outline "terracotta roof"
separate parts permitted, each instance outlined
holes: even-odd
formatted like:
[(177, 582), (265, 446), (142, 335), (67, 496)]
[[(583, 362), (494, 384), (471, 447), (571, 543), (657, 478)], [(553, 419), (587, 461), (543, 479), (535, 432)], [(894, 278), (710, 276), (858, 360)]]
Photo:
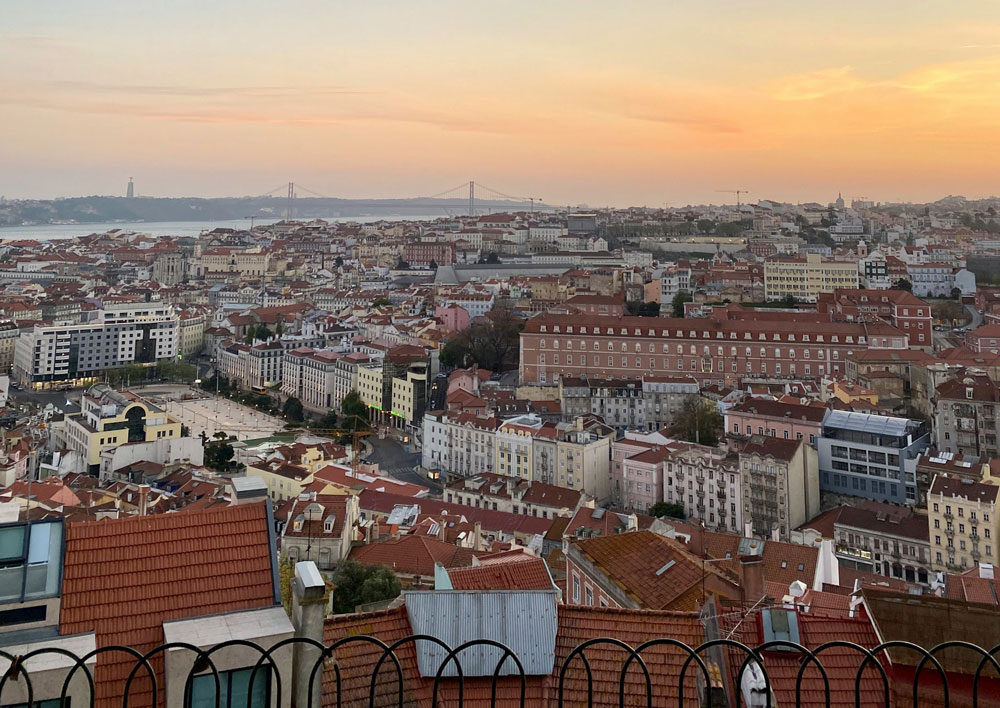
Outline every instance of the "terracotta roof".
[(539, 558), (526, 558), (510, 562), (481, 564), (466, 568), (451, 569), (448, 573), (452, 586), (456, 590), (544, 590), (551, 589), (553, 585), (544, 561)]
[(770, 436), (752, 435), (739, 453), (749, 455), (754, 454), (764, 457), (769, 455), (775, 458), (788, 462), (792, 460), (797, 453), (802, 442), (797, 440), (786, 440)]
[(765, 398), (748, 398), (746, 401), (729, 409), (732, 413), (748, 413), (754, 415), (792, 420), (803, 420), (816, 423), (821, 423), (827, 411), (826, 406), (818, 406), (779, 402)]
[(555, 520), (519, 514), (515, 514), (438, 501), (425, 498), (418, 498), (367, 489), (359, 493), (360, 509), (380, 514), (389, 514), (396, 505), (419, 505), (421, 513), (438, 515), (444, 513), (458, 518), (463, 517), (471, 522), (480, 522), (483, 531), (503, 531), (512, 533), (545, 535)]
[[(559, 605), (554, 667), (552, 675), (526, 676), (524, 706), (555, 706), (559, 695), (559, 670), (576, 647), (595, 637), (612, 636), (633, 646), (658, 638), (669, 637), (696, 647), (703, 642), (703, 631), (695, 613), (625, 610)], [(412, 634), (405, 607), (375, 613), (337, 616), (325, 621), (324, 644), (361, 634), (375, 636), (387, 645)], [(337, 665), (341, 672), (343, 705), (369, 705), (370, 669), (382, 654), (382, 649), (366, 641), (344, 644), (338, 651)], [(627, 654), (620, 649), (606, 645), (594, 645), (585, 652), (592, 676), (593, 705), (618, 705), (620, 671)], [(652, 677), (653, 705), (677, 705), (678, 679), (686, 654), (662, 645), (649, 648), (641, 655)], [(404, 679), (403, 707), (430, 706), (434, 679), (419, 676), (414, 643), (404, 643), (396, 651)], [(587, 677), (582, 663), (577, 657), (566, 672), (564, 687), (565, 706), (587, 705)], [(491, 705), (491, 678), (465, 678), (463, 704), (467, 708), (485, 708)], [(398, 706), (398, 684), (394, 678), (395, 670), (386, 668), (387, 676), (376, 683), (374, 705), (383, 708)], [(520, 679), (506, 675), (497, 680), (496, 706), (520, 705)], [(335, 673), (332, 668), (323, 668), (323, 705), (337, 705)], [(439, 695), (443, 705), (458, 705), (458, 681), (447, 677), (439, 684)], [(645, 696), (645, 685), (639, 670), (630, 671), (626, 679), (626, 696)], [(689, 669), (685, 683), (685, 696), (697, 696), (695, 673)]]
[[(165, 641), (162, 626), (164, 621), (274, 606), (278, 591), (273, 582), (273, 553), (266, 503), (255, 503), (207, 510), (68, 524), (66, 534), (60, 621), (61, 635), (95, 631), (97, 646), (126, 645), (144, 652)], [(124, 682), (134, 664), (134, 658), (119, 654), (106, 654), (96, 669), (97, 705), (110, 708), (120, 703)], [(132, 686), (129, 705), (143, 707), (152, 705), (149, 679), (139, 678)], [(152, 660), (159, 686), (163, 684), (162, 653)]]
[[(815, 666), (806, 666), (802, 675), (800, 701), (796, 701), (796, 683), (802, 663), (802, 656), (794, 651), (766, 651), (762, 659), (778, 706), (804, 705), (824, 705), (826, 699), (823, 680)], [(828, 642), (847, 641), (869, 649), (879, 644), (875, 629), (867, 618), (853, 619), (845, 615), (837, 617), (828, 611), (814, 617), (811, 613), (796, 612), (800, 643), (811, 651)], [(855, 682), (862, 655), (857, 649), (838, 646), (823, 651), (819, 657), (830, 684), (829, 707), (834, 708), (855, 708)], [(725, 637), (731, 630), (733, 639), (753, 647), (763, 642), (760, 612), (755, 612), (743, 621), (741, 613), (723, 615), (720, 624)], [(861, 675), (861, 705), (881, 708), (883, 704), (883, 684), (876, 671), (870, 670)], [(746, 656), (743, 652), (728, 651), (729, 678), (735, 679)]]
[(446, 568), (470, 566), (475, 553), (469, 549), (460, 547), (421, 535), (407, 535), (399, 538), (356, 547), (350, 553), (350, 559), (366, 565), (384, 565), (401, 574), (411, 574), (432, 577), (436, 563)]
[(599, 537), (577, 542), (577, 548), (585, 556), (614, 583), (631, 595), (642, 607), (652, 609), (680, 609), (674, 603), (683, 602), (687, 604), (687, 592), (702, 581), (704, 574), (715, 575), (731, 584), (731, 579), (710, 564), (703, 564), (700, 559), (683, 549), (680, 544), (650, 531), (639, 531), (604, 537)]

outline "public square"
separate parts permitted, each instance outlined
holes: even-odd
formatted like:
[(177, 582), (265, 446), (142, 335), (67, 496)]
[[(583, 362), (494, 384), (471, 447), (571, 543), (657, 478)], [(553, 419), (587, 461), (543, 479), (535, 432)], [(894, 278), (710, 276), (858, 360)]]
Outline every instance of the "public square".
[(203, 432), (210, 437), (220, 431), (233, 435), (239, 440), (245, 440), (266, 437), (284, 430), (284, 421), (223, 397), (211, 396), (184, 400), (173, 392), (163, 395), (155, 395), (155, 391), (144, 391), (139, 393), (164, 409), (189, 429), (191, 435), (198, 436)]

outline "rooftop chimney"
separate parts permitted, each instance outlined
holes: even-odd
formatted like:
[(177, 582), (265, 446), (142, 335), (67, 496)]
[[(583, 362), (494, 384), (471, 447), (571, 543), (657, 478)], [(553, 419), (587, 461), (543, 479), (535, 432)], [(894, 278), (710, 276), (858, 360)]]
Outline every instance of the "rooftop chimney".
[(983, 579), (994, 579), (994, 569), (992, 563), (979, 563), (979, 577)]
[(759, 556), (740, 556), (739, 560), (740, 566), (740, 578), (745, 602), (754, 603), (764, 596), (764, 573), (763, 558)]
[[(323, 622), (325, 607), (324, 597), (326, 585), (315, 563), (311, 561), (297, 562), (295, 568), (295, 575), (292, 581), (292, 618), (296, 637), (311, 639), (319, 643), (323, 643)], [(321, 671), (312, 671), (319, 657), (319, 651), (315, 646), (303, 643), (295, 643), (293, 650), (293, 695), (295, 708), (317, 708), (320, 704), (321, 687), (320, 682)], [(311, 704), (309, 700), (309, 689), (310, 675), (314, 678)]]
[(150, 485), (146, 484), (141, 484), (139, 487), (139, 501), (138, 516), (146, 516), (148, 512), (148, 496), (150, 489)]

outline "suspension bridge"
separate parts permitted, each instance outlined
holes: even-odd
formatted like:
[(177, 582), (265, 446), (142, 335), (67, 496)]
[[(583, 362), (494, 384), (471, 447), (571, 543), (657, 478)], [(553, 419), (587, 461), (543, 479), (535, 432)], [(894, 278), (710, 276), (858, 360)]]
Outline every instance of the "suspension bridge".
[(520, 196), (508, 194), (474, 181), (470, 181), (447, 190), (426, 196), (361, 200), (332, 197), (293, 182), (288, 183), (261, 194), (257, 198), (284, 199), (284, 218), (293, 218), (296, 214), (296, 208), (300, 200), (324, 200), (349, 203), (350, 207), (371, 208), (398, 208), (403, 201), (408, 208), (421, 209), (440, 209), (452, 217), (460, 213), (472, 216), (493, 211), (550, 211), (556, 208), (543, 202), (540, 197)]

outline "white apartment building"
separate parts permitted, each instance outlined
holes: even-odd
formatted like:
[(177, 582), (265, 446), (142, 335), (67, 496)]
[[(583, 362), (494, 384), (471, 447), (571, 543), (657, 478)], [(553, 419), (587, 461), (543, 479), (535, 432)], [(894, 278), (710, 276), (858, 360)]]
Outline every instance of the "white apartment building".
[(678, 293), (683, 291), (690, 292), (690, 268), (683, 268), (671, 267), (664, 271), (660, 277), (660, 301), (661, 305), (670, 305), (673, 299)]
[(819, 254), (809, 253), (804, 257), (778, 257), (770, 258), (765, 261), (765, 296), (767, 300), (779, 300), (791, 295), (801, 302), (816, 302), (819, 294), (831, 292), (838, 288), (857, 289), (860, 281), (857, 263), (849, 262), (824, 261)]
[(161, 360), (173, 360), (177, 357), (179, 340), (179, 321), (171, 306), (160, 302), (115, 304), (88, 314), (88, 321), (35, 326), (32, 331), (22, 334), (15, 345), (14, 360), (14, 377), (24, 385), (36, 388), (48, 387), (54, 382), (70, 382), (78, 386), (96, 380), (103, 371), (135, 363), (152, 364)]
[(495, 417), (483, 417), (468, 413), (439, 412), (425, 414), (423, 420), (422, 449), (422, 466), (431, 470), (437, 470), (449, 477), (469, 477), (494, 471), (494, 460), (495, 438), (498, 422)]
[(614, 435), (614, 430), (592, 418), (578, 417), (574, 421), (556, 424), (544, 422), (534, 414), (521, 415), (501, 422), (494, 418), (479, 417), (472, 414), (428, 413), (423, 417), (423, 467), (439, 470), (451, 477), (466, 477), (489, 472), (575, 490), (601, 500), (610, 497), (610, 448)]
[(742, 533), (744, 528), (741, 501), (742, 483), (738, 457), (716, 449), (692, 445), (670, 452), (666, 458), (663, 501), (684, 505), (687, 516), (702, 520), (706, 527), (727, 533)]
[(336, 360), (334, 374), (334, 390), (330, 408), (339, 408), (345, 397), (353, 390), (359, 390), (359, 372), (361, 367), (370, 362), (369, 356), (362, 353), (349, 353), (342, 356)]
[(317, 350), (310, 347), (301, 347), (286, 352), (283, 358), (281, 391), (283, 396), (299, 398), (305, 410), (315, 413), (325, 413), (334, 407), (334, 402), (337, 361), (342, 355), (332, 350)]
[(559, 238), (568, 234), (568, 229), (564, 226), (557, 224), (533, 224), (529, 226), (529, 240), (534, 241), (551, 244), (557, 243)]

